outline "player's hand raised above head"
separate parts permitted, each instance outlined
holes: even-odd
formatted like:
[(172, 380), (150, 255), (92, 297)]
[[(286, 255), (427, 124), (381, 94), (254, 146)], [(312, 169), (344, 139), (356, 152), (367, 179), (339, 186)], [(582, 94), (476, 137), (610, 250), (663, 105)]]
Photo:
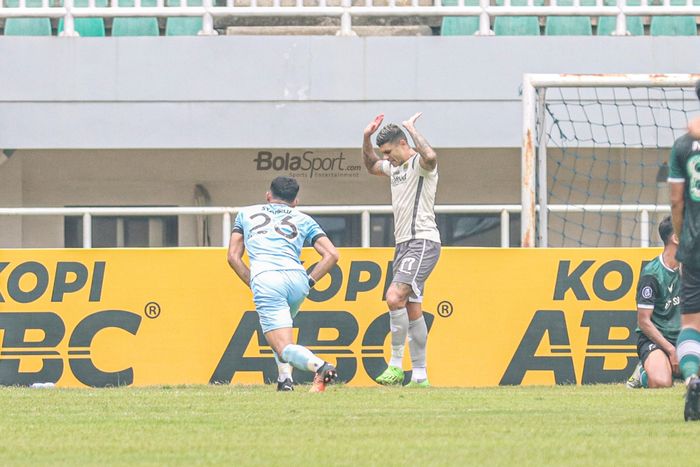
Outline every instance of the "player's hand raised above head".
[(384, 118), (384, 114), (378, 114), (374, 119), (365, 129), (364, 132), (365, 135), (368, 136), (372, 134), (377, 131), (377, 130), (381, 124)]
[(415, 124), (416, 120), (422, 115), (422, 112), (417, 112), (411, 117), (407, 120), (402, 122), (402, 125), (407, 129), (412, 128)]

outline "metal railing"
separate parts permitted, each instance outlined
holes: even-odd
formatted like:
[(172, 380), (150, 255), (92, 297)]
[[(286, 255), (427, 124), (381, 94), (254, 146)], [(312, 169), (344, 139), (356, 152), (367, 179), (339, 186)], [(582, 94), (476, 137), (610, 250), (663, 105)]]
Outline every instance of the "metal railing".
[(411, 4), (403, 5), (394, 0), (387, 0), (387, 6), (375, 6), (373, 0), (366, 0), (361, 4), (353, 4), (353, 0), (341, 0), (338, 6), (328, 5), (326, 0), (317, 0), (318, 6), (304, 6), (304, 0), (295, 0), (294, 6), (282, 6), (280, 0), (272, 0), (272, 6), (258, 6), (257, 0), (246, 0), (246, 6), (236, 6), (237, 0), (226, 0), (225, 5), (219, 6), (214, 4), (213, 0), (202, 0), (202, 6), (186, 6), (187, 0), (180, 0), (179, 6), (165, 6), (165, 0), (157, 0), (155, 7), (141, 6), (141, 0), (134, 0), (135, 5), (131, 7), (118, 6), (119, 0), (109, 0), (111, 6), (95, 7), (95, 0), (89, 0), (87, 7), (76, 7), (73, 0), (61, 0), (62, 5), (52, 6), (57, 0), (42, 0), (42, 7), (26, 7), (26, 0), (18, 0), (19, 7), (3, 7), (0, 0), (0, 18), (33, 17), (64, 18), (63, 36), (76, 36), (73, 18), (100, 17), (104, 18), (123, 17), (201, 17), (203, 21), (201, 35), (216, 35), (213, 18), (230, 16), (237, 17), (269, 16), (290, 17), (339, 17), (341, 23), (338, 35), (352, 35), (352, 17), (391, 16), (459, 16), (479, 18), (479, 30), (476, 34), (486, 36), (493, 35), (490, 25), (493, 18), (504, 16), (607, 16), (616, 18), (615, 35), (627, 35), (627, 16), (700, 16), (700, 6), (694, 6), (692, 0), (687, 0), (686, 5), (670, 6), (670, 0), (641, 0), (640, 5), (628, 5), (626, 0), (616, 0), (614, 6), (603, 0), (595, 0), (595, 5), (581, 6), (581, 0), (572, 0), (572, 6), (558, 6), (556, 0), (549, 0), (550, 6), (535, 6), (535, 0), (527, 0), (527, 6), (511, 6), (511, 0), (504, 0), (502, 5), (493, 5), (490, 0), (479, 0), (479, 6), (466, 6), (464, 0), (458, 0), (455, 6), (442, 6), (442, 0), (433, 0), (431, 5), (420, 5), (420, 0), (408, 0)]
[[(92, 248), (92, 216), (201, 216), (218, 215), (222, 216), (222, 246), (227, 247), (231, 231), (233, 215), (242, 209), (241, 207), (147, 207), (139, 208), (106, 207), (102, 208), (0, 208), (0, 216), (82, 216), (83, 248)], [(640, 247), (649, 247), (650, 213), (670, 213), (670, 206), (644, 205), (616, 205), (547, 205), (547, 211), (555, 212), (640, 213)], [(374, 214), (393, 214), (392, 207), (388, 205), (360, 205), (356, 206), (299, 206), (300, 210), (310, 215), (361, 215), (361, 247), (370, 247), (370, 217)], [(435, 214), (500, 214), (500, 246), (504, 248), (510, 247), (510, 214), (522, 212), (522, 205), (435, 205)]]

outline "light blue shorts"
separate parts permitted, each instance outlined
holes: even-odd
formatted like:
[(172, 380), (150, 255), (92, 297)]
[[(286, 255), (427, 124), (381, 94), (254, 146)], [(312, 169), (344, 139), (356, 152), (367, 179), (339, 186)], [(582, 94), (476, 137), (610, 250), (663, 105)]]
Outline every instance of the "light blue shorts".
[(261, 326), (264, 333), (281, 328), (291, 328), (293, 324), (293, 319), (298, 312), (301, 304), (309, 293), (308, 277), (305, 271), (299, 270), (273, 270), (257, 274), (251, 281), (251, 288), (253, 292), (253, 297)]

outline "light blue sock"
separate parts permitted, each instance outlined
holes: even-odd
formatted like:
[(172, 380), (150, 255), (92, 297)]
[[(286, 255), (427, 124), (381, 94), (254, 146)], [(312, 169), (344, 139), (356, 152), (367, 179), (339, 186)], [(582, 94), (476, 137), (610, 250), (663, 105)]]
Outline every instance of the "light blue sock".
[(282, 359), (298, 369), (305, 371), (309, 371), (316, 372), (325, 362), (319, 358), (306, 348), (302, 346), (293, 344), (288, 344), (283, 350), (282, 355)]

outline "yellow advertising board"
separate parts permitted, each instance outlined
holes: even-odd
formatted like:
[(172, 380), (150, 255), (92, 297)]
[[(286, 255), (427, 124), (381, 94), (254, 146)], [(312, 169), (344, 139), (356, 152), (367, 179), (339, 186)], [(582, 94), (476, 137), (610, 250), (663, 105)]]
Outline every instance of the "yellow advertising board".
[[(55, 382), (62, 387), (227, 383), (259, 384), (276, 378), (276, 365), (259, 329), (250, 290), (241, 283), (226, 263), (225, 249), (25, 250), (0, 250), (0, 385), (25, 385), (37, 382)], [(507, 384), (589, 383), (623, 381), (636, 365), (636, 336), (635, 289), (642, 263), (660, 253), (654, 249), (493, 249), (443, 248), (441, 259), (427, 284), (423, 306), (429, 326), (428, 371), (433, 386), (493, 386)], [(382, 297), (391, 280), (392, 248), (341, 249), (341, 260), (331, 274), (320, 281), (304, 303), (294, 325), (299, 342), (337, 366), (341, 379), (353, 386), (371, 386), (389, 358), (388, 312)], [(301, 259), (309, 266), (319, 258), (313, 250), (305, 250)], [(408, 350), (403, 367), (410, 369)]]

